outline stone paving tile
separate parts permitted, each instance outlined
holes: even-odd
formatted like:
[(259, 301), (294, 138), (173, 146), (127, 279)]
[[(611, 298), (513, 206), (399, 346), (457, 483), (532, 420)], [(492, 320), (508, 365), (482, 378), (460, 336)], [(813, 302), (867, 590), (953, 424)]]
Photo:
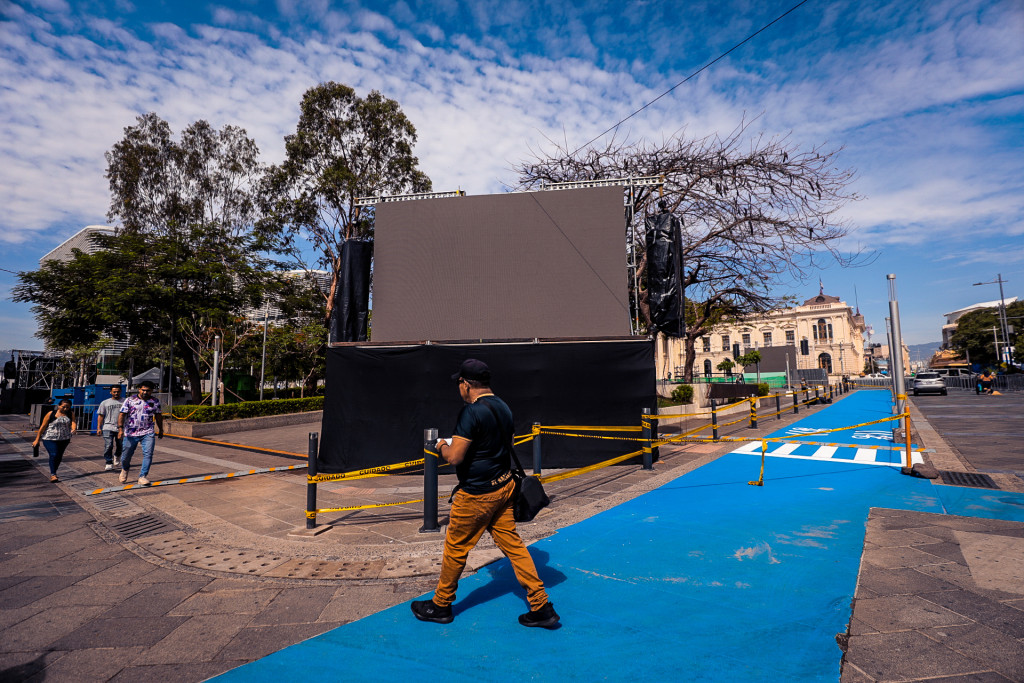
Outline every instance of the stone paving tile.
[(981, 624), (935, 628), (924, 630), (925, 635), (979, 662), (1012, 680), (1024, 681), (1024, 642), (1009, 636), (1000, 631)]
[(47, 649), (55, 642), (89, 622), (107, 608), (96, 606), (80, 606), (55, 608), (44, 610), (24, 620), (5, 630), (0, 641), (0, 652), (11, 652)]
[[(11, 609), (25, 606), (59, 591), (86, 578), (86, 575), (79, 575), (33, 576), (0, 592), (0, 604), (5, 609)], [(65, 566), (65, 572), (69, 569)]]
[(97, 586), (103, 585), (118, 586), (123, 586), (140, 580), (147, 575), (157, 570), (158, 567), (126, 551), (118, 557), (118, 561), (101, 571), (90, 576), (82, 581), (82, 585)]
[(2, 600), (3, 591), (29, 579), (29, 577), (24, 575), (19, 575), (17, 576), (0, 576), (0, 604), (7, 605)]
[(211, 590), (209, 586), (202, 591), (193, 595), (171, 610), (168, 614), (172, 616), (186, 616), (220, 614), (255, 614), (263, 610), (277, 595), (282, 590), (278, 588), (255, 589), (250, 586), (244, 590)]
[(5, 607), (0, 610), (0, 631), (1, 631), (42, 611), (42, 608), (32, 605), (8, 609)]
[(127, 617), (152, 617), (163, 616), (183, 601), (197, 592), (207, 585), (208, 579), (200, 580), (204, 577), (190, 577), (197, 580), (182, 583), (129, 584), (128, 588), (138, 588), (130, 600), (125, 601), (100, 615), (99, 618)]
[(308, 623), (317, 621), (319, 617), (336, 592), (336, 588), (323, 586), (314, 587), (299, 587), (282, 590), (266, 608), (255, 616), (249, 625), (257, 626), (280, 624)]
[(856, 613), (859, 620), (880, 632), (935, 626), (967, 623), (970, 620), (957, 613), (915, 595), (898, 595), (869, 599), (858, 599), (856, 603)]
[(34, 674), (44, 669), (47, 665), (56, 661), (66, 653), (54, 651), (28, 651), (26, 652), (0, 653), (0, 681), (15, 683), (29, 680)]
[(925, 565), (941, 563), (946, 561), (916, 548), (906, 547), (897, 547), (895, 548), (881, 548), (877, 550), (870, 550), (863, 553), (864, 561), (881, 568), (918, 567)]
[(918, 529), (895, 529), (878, 531), (872, 534), (871, 544), (876, 544), (881, 547), (888, 547), (907, 546), (934, 543), (935, 539), (928, 535), (918, 533)]
[(241, 664), (243, 662), (199, 662), (187, 664), (143, 665), (125, 667), (117, 675), (110, 679), (110, 683), (168, 683), (168, 681), (204, 681), (227, 671)]
[(75, 650), (103, 647), (109, 647), (114, 644), (121, 646), (151, 646), (158, 642), (188, 618), (182, 617), (173, 617), (165, 616), (158, 620), (142, 617), (122, 617), (94, 618), (78, 628), (68, 633), (53, 643), (53, 648)]
[(942, 543), (931, 543), (923, 545), (918, 545), (914, 547), (923, 552), (927, 553), (947, 562), (954, 562), (960, 564), (966, 564), (959, 544), (951, 542), (944, 542)]
[(972, 674), (986, 670), (974, 661), (915, 631), (904, 631), (895, 633), (869, 634), (850, 640), (847, 659), (872, 679), (891, 681), (921, 680), (929, 677)]
[(321, 622), (313, 624), (299, 624), (251, 627), (244, 628), (216, 656), (216, 661), (248, 661), (263, 657), (282, 648), (286, 644), (292, 644), (319, 635), (340, 625), (340, 622)]
[(241, 629), (247, 626), (251, 619), (251, 615), (226, 614), (193, 616), (172, 631), (165, 637), (131, 661), (132, 665), (149, 664), (167, 664), (209, 661), (236, 636)]
[(1015, 638), (1024, 638), (1024, 614), (1020, 611), (997, 602), (967, 591), (944, 591), (932, 593), (924, 593), (921, 597), (939, 606), (962, 615), (974, 621), (994, 627)]
[(130, 647), (118, 647), (115, 642), (109, 647), (63, 652), (53, 662), (48, 662), (45, 668), (35, 675), (26, 679), (24, 683), (33, 683), (45, 681), (106, 681), (124, 668), (126, 663), (146, 649), (140, 646)]
[(882, 569), (863, 563), (859, 579), (859, 586), (872, 591), (875, 595), (886, 596), (958, 589), (957, 585), (911, 568)]
[(44, 608), (62, 607), (80, 605), (114, 606), (129, 599), (144, 587), (140, 585), (133, 585), (119, 586), (111, 590), (99, 590), (94, 586), (75, 584), (35, 601), (32, 605)]

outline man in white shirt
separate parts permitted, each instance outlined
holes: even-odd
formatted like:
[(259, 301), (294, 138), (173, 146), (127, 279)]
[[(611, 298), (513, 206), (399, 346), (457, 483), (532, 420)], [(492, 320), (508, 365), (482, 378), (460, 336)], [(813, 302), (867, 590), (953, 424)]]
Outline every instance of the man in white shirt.
[(99, 404), (97, 411), (97, 432), (102, 435), (104, 442), (104, 458), (106, 463), (104, 469), (108, 471), (119, 465), (122, 453), (122, 440), (118, 438), (118, 417), (123, 402), (121, 398), (121, 386), (115, 385), (110, 388), (110, 397)]

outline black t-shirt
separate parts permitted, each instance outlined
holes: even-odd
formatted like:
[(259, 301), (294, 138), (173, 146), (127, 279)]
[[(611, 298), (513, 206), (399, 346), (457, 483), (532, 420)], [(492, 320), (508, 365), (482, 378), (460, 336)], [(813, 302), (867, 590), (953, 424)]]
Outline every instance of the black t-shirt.
[(459, 415), (453, 435), (467, 439), (471, 442), (465, 457), (455, 469), (462, 489), (471, 494), (487, 493), (498, 489), (504, 483), (496, 484), (492, 483), (511, 469), (511, 461), (509, 450), (514, 429), (513, 415), (506, 403), (498, 397), (491, 395), (478, 398), (475, 403), (464, 405)]

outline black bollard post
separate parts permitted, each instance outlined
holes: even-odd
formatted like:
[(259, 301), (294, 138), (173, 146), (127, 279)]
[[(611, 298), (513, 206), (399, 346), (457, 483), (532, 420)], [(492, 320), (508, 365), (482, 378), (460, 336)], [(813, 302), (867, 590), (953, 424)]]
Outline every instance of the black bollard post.
[(782, 420), (781, 414), (782, 410), (781, 409), (781, 401), (780, 394), (778, 392), (775, 394), (776, 414), (777, 420)]
[[(423, 513), (423, 526), (419, 529), (419, 533), (431, 533), (439, 531), (438, 518), (438, 507), (437, 503), (438, 497), (438, 457), (424, 451), (424, 490)], [(435, 428), (424, 430), (424, 450), (434, 451), (439, 431)]]
[(750, 429), (758, 429), (757, 412), (757, 407), (758, 397), (753, 397), (749, 399), (750, 401)]
[(814, 404), (816, 406), (820, 405), (819, 394), (819, 389), (816, 385), (815, 387), (814, 394), (815, 395)]
[(794, 390), (793, 395), (793, 414), (799, 414), (798, 397), (798, 392)]
[(718, 422), (717, 414), (716, 409), (716, 399), (712, 398), (710, 403), (711, 409), (711, 418), (713, 433), (713, 440), (717, 441), (719, 439)]
[(542, 471), (542, 450), (541, 435), (539, 431), (540, 423), (535, 421), (533, 424), (534, 429), (533, 448), (533, 474), (540, 475)]
[(652, 422), (648, 415), (651, 412), (645, 408), (641, 416), (642, 436), (643, 441), (642, 452), (642, 469), (649, 470), (653, 469), (652, 460)]
[[(306, 529), (316, 529), (317, 494), (317, 483), (307, 481)], [(314, 432), (308, 434), (308, 462), (307, 473), (309, 477), (315, 477), (317, 473), (318, 437), (318, 433)]]

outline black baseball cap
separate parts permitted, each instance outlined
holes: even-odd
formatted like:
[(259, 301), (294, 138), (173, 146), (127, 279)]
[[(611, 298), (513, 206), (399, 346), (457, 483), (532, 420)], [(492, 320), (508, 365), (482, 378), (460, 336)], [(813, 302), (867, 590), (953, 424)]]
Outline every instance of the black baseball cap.
[(489, 383), (491, 378), (491, 374), (488, 366), (483, 362), (473, 358), (464, 360), (458, 372), (452, 375), (452, 380), (457, 380), (461, 378)]

